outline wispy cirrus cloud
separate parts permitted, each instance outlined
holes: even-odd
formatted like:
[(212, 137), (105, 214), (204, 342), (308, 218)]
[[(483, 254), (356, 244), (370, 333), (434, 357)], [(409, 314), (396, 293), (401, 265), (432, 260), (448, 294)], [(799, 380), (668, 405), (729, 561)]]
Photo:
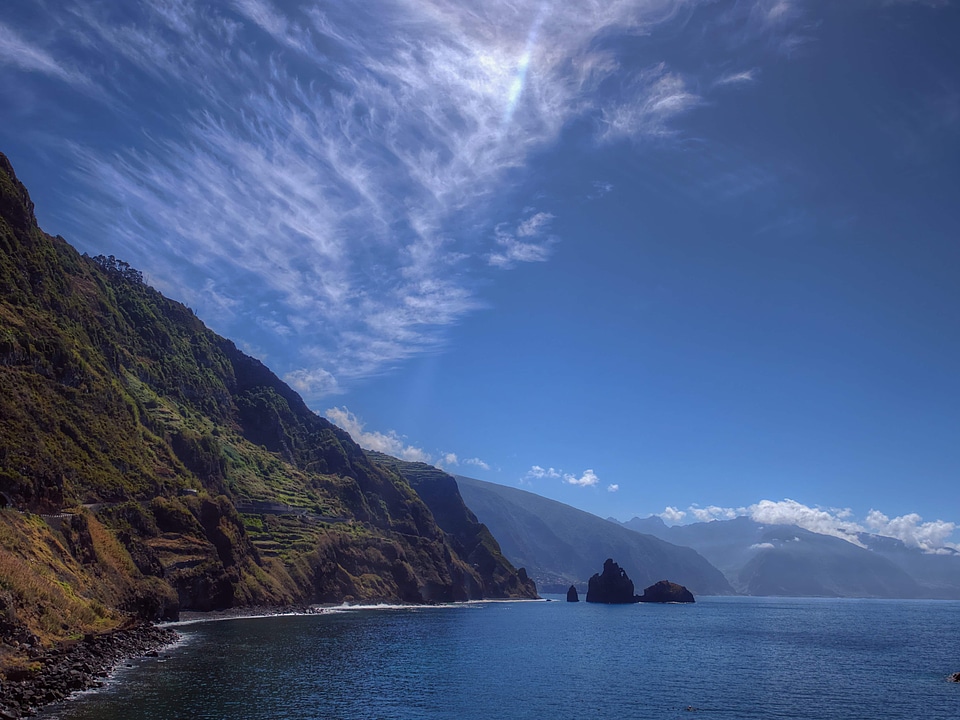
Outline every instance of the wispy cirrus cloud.
[[(559, 246), (553, 207), (539, 207), (506, 221), (496, 207), (516, 189), (512, 176), (575, 121), (594, 128), (596, 142), (670, 138), (678, 118), (702, 104), (699, 79), (658, 60), (634, 70), (617, 55), (634, 38), (655, 33), (695, 0), (618, 0), (581, 6), (534, 0), (519, 3), (497, 0), (477, 6), (443, 0), (387, 0), (373, 5), (245, 0), (223, 3), (162, 0), (125, 3), (122, 7), (68, 1), (37, 8), (33, 23), (50, 31), (28, 37), (15, 26), (0, 25), (0, 63), (74, 84), (87, 78), (108, 93), (117, 140), (59, 144), (77, 180), (77, 203), (65, 214), (89, 249), (117, 254), (145, 268), (152, 283), (195, 308), (216, 329), (263, 356), (309, 400), (342, 391), (357, 379), (386, 372), (407, 358), (442, 347), (443, 329), (484, 305), (478, 291), (491, 273), (549, 259)], [(794, 14), (790, 3), (759, 3), (750, 15), (759, 33), (784, 26)]]
[(11, 28), (0, 21), (0, 66), (7, 66), (22, 71), (44, 75), (57, 79), (72, 85), (91, 86), (89, 78), (79, 71), (56, 59), (54, 55), (42, 47), (25, 39)]
[(553, 245), (558, 242), (558, 236), (549, 233), (549, 227), (554, 217), (551, 213), (537, 212), (520, 221), (513, 229), (503, 223), (495, 227), (496, 248), (487, 258), (489, 265), (501, 268), (510, 268), (521, 262), (541, 262), (548, 259)]
[(730, 73), (722, 76), (716, 80), (714, 84), (720, 86), (724, 86), (752, 84), (757, 81), (759, 75), (759, 71), (756, 67), (748, 70)]
[(626, 92), (628, 102), (618, 101), (603, 109), (601, 121), (601, 138), (611, 141), (627, 138), (637, 138), (668, 135), (671, 131), (670, 121), (701, 103), (701, 97), (681, 74), (669, 70), (665, 63), (660, 63), (639, 74)]

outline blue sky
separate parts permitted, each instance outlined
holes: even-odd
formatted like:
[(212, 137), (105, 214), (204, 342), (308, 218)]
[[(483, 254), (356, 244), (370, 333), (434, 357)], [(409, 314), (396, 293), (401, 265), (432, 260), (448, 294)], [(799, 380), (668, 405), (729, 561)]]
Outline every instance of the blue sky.
[(932, 549), (958, 542), (960, 459), (960, 45), (960, 12), (955, 2), (912, 0), (607, 0), (603, 2), (388, 0), (360, 3), (263, 0), (94, 2), (8, 0), (0, 17), (0, 145), (32, 192), (41, 226), (85, 251), (119, 256), (296, 387), (314, 409), (350, 430), (363, 445), (552, 497), (603, 516), (663, 515), (672, 522), (747, 514), (842, 534), (864, 527)]

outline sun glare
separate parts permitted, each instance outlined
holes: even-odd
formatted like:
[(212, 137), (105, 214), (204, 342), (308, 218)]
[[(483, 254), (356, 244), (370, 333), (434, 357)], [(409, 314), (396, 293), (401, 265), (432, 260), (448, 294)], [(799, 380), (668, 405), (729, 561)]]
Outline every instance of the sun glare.
[(526, 78), (544, 14), (545, 5), (541, 5), (540, 9), (528, 35), (524, 52), (518, 61), (516, 71), (510, 85), (507, 95), (507, 100), (503, 122), (505, 128), (511, 121), (526, 84)]

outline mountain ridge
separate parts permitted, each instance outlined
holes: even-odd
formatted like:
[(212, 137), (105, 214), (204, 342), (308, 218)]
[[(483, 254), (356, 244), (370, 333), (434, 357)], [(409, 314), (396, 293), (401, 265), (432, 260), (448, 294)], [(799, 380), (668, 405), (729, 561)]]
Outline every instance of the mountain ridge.
[(542, 592), (566, 593), (571, 584), (584, 588), (604, 558), (614, 557), (641, 588), (666, 579), (685, 585), (699, 595), (733, 594), (733, 590), (722, 573), (694, 550), (619, 527), (595, 515), (526, 491), (457, 475), (456, 480), (467, 504), (498, 540), (505, 556), (518, 566), (524, 566)]
[(695, 548), (724, 573), (737, 590), (746, 594), (795, 596), (960, 599), (960, 555), (953, 553), (943, 555), (929, 554), (908, 547), (900, 540), (864, 533), (858, 533), (859, 546), (842, 538), (813, 532), (794, 525), (775, 525), (759, 523), (747, 517), (683, 525), (668, 526), (656, 515), (615, 524)]

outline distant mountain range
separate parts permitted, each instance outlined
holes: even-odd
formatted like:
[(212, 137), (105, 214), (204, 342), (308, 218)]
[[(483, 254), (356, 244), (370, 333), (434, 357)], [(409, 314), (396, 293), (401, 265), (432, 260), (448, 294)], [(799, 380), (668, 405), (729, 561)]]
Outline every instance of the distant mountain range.
[(516, 565), (525, 567), (542, 592), (564, 592), (572, 583), (580, 589), (608, 556), (617, 561), (640, 588), (666, 578), (687, 586), (696, 594), (741, 594), (759, 596), (960, 599), (960, 553), (929, 554), (889, 537), (860, 533), (856, 538), (858, 545), (839, 537), (817, 533), (792, 525), (764, 525), (746, 517), (668, 527), (660, 517), (636, 518), (624, 523), (599, 517), (523, 490), (460, 476), (456, 477), (464, 502), (497, 538), (504, 555)]
[(504, 554), (514, 565), (525, 568), (542, 592), (565, 592), (572, 583), (584, 592), (589, 578), (601, 570), (605, 559), (612, 558), (625, 570), (639, 589), (665, 579), (684, 585), (695, 594), (733, 594), (733, 589), (721, 572), (695, 551), (652, 536), (638, 533), (567, 505), (522, 490), (456, 475), (461, 495), (468, 506), (496, 537)]
[(744, 517), (728, 520), (669, 527), (656, 516), (613, 524), (694, 549), (719, 568), (737, 591), (748, 595), (960, 599), (960, 553), (930, 554), (907, 546), (897, 539), (862, 533), (857, 538), (862, 547), (841, 538), (812, 532), (793, 525), (765, 525)]

